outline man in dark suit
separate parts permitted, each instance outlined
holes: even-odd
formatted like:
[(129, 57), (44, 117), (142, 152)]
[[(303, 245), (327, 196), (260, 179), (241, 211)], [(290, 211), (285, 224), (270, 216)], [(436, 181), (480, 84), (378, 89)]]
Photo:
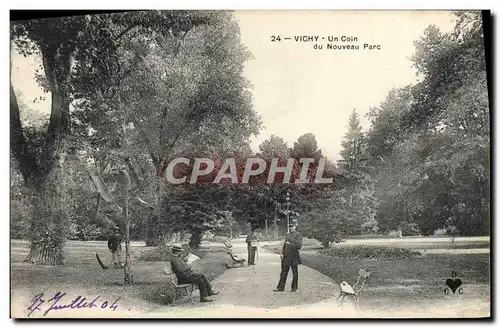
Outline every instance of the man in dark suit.
[(248, 265), (255, 265), (255, 259), (257, 248), (257, 244), (259, 240), (254, 228), (251, 228), (251, 232), (247, 235), (246, 239), (248, 254)]
[(170, 260), (171, 268), (172, 272), (175, 273), (179, 284), (196, 283), (200, 292), (200, 302), (210, 302), (213, 300), (207, 299), (207, 297), (219, 294), (219, 292), (213, 291), (212, 287), (210, 283), (206, 277), (201, 273), (193, 271), (190, 266), (181, 256), (185, 250), (179, 245), (173, 245), (172, 250), (172, 256)]
[(115, 227), (108, 237), (108, 249), (111, 251), (112, 255), (111, 264), (115, 269), (122, 268), (123, 264), (121, 260), (121, 245), (123, 237), (120, 232), (120, 228), (119, 227)]
[(289, 270), (292, 269), (293, 277), (291, 285), (291, 291), (296, 292), (298, 285), (298, 266), (301, 262), (299, 251), (302, 247), (303, 239), (301, 233), (296, 231), (297, 225), (290, 226), (290, 231), (286, 236), (281, 256), (282, 262), (282, 268), (279, 282), (277, 288), (273, 291), (280, 292), (284, 291), (285, 286)]

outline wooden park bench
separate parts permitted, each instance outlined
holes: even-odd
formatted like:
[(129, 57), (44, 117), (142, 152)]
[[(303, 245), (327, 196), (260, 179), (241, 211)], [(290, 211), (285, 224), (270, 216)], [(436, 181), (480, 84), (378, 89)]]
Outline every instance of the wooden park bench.
[(237, 256), (232, 253), (232, 250), (228, 250), (227, 253), (229, 254), (231, 261), (231, 268), (233, 268), (236, 266), (244, 267), (245, 265), (246, 260), (245, 259), (241, 259), (237, 258)]
[[(174, 288), (174, 294), (172, 302), (175, 305), (176, 300), (179, 295), (183, 292), (185, 292), (191, 301), (192, 304), (194, 304), (194, 300), (192, 296), (195, 287), (197, 286), (196, 283), (180, 284), (178, 284), (177, 278), (175, 274), (176, 273), (173, 273), (169, 265), (165, 265), (163, 268), (163, 273), (164, 271), (165, 275), (169, 276), (171, 280), (171, 282)], [(166, 297), (166, 295), (162, 294), (159, 296)]]
[(236, 254), (235, 256), (232, 251), (232, 245), (229, 239), (224, 244), (225, 247), (227, 252), (230, 257), (231, 263), (232, 264), (228, 265), (228, 268), (233, 268), (236, 266), (244, 267), (245, 265), (245, 259), (238, 259)]
[(341, 291), (340, 295), (335, 299), (338, 300), (341, 296), (342, 298), (338, 306), (342, 304), (345, 297), (349, 296), (353, 297), (357, 308), (359, 308), (358, 296), (363, 290), (366, 282), (372, 272), (367, 272), (366, 268), (358, 270), (358, 277), (355, 285), (353, 287), (348, 283), (344, 281), (340, 284)]

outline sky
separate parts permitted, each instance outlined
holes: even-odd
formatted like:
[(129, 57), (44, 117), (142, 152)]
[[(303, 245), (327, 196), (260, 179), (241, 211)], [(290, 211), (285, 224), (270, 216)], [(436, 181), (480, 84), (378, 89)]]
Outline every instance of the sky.
[[(416, 82), (416, 72), (409, 59), (414, 51), (413, 42), (421, 37), (426, 27), (434, 23), (443, 32), (452, 30), (454, 25), (450, 12), (398, 11), (376, 12), (328, 11), (240, 11), (234, 14), (240, 25), (242, 41), (255, 58), (246, 65), (245, 74), (253, 85), (253, 104), (256, 111), (261, 115), (265, 128), (258, 137), (252, 140), (252, 148), (258, 151), (258, 145), (272, 134), (282, 137), (291, 147), (300, 135), (311, 132), (315, 134), (319, 147), (328, 158), (334, 160), (340, 159), (341, 141), (347, 130), (348, 117), (355, 107), (365, 131), (370, 127), (365, 115), (369, 109), (383, 101), (392, 88), (404, 86)], [(358, 43), (333, 42), (332, 44), (360, 44), (360, 50), (350, 50), (338, 51), (325, 49), (328, 36), (340, 36), (357, 37)], [(294, 36), (319, 36), (323, 50), (312, 49), (316, 42), (294, 42)], [(380, 45), (381, 50), (362, 50), (364, 43)], [(281, 37), (281, 42), (271, 42), (272, 35)], [(290, 36), (293, 40), (283, 40)]]
[[(260, 143), (272, 134), (282, 137), (290, 146), (303, 134), (311, 132), (315, 134), (319, 147), (330, 160), (340, 159), (341, 141), (347, 130), (348, 117), (355, 107), (359, 114), (365, 131), (370, 125), (365, 115), (369, 109), (383, 101), (392, 88), (405, 86), (416, 81), (416, 72), (408, 58), (415, 52), (413, 42), (421, 37), (425, 28), (434, 23), (442, 32), (450, 31), (454, 26), (451, 14), (445, 11), (367, 11), (363, 12), (345, 11), (236, 11), (234, 15), (240, 25), (242, 41), (254, 57), (247, 64), (243, 73), (253, 86), (253, 106), (262, 118), (264, 128), (257, 137), (252, 139), (252, 148), (257, 151)], [(37, 58), (12, 55), (12, 81), (16, 90), (22, 93), (24, 99), (31, 100), (44, 95), (34, 78), (34, 72), (39, 63)], [(327, 50), (328, 36), (357, 38), (357, 42), (331, 42), (332, 45), (359, 45), (359, 50)], [(50, 112), (50, 96), (47, 100), (35, 103), (30, 102), (30, 108), (46, 113)], [(319, 36), (318, 42), (294, 42), (294, 36)], [(364, 43), (380, 45), (380, 50), (363, 50)], [(312, 49), (315, 43), (324, 45), (322, 50)], [(282, 41), (271, 42), (272, 35)], [(293, 39), (284, 40), (285, 36)]]

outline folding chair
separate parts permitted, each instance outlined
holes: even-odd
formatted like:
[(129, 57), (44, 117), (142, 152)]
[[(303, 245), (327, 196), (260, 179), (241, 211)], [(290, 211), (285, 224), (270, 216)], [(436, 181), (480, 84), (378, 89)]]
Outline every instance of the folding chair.
[[(192, 296), (192, 294), (196, 285), (195, 283), (182, 284), (178, 284), (177, 278), (175, 274), (176, 273), (173, 273), (169, 265), (165, 265), (163, 268), (163, 272), (168, 276), (171, 278), (171, 282), (174, 288), (175, 293), (172, 302), (175, 306), (175, 302), (178, 296), (179, 296), (179, 292), (185, 292), (191, 301), (192, 304), (194, 304), (194, 300)], [(160, 296), (165, 297), (165, 295), (161, 294), (160, 295)]]
[(346, 296), (350, 296), (354, 298), (356, 306), (359, 309), (358, 295), (363, 291), (366, 282), (370, 275), (374, 271), (368, 272), (366, 268), (358, 270), (358, 276), (356, 284), (352, 287), (348, 282), (344, 281), (340, 284), (341, 292), (339, 296), (337, 297), (336, 302), (342, 295), (342, 298), (338, 306), (341, 306)]

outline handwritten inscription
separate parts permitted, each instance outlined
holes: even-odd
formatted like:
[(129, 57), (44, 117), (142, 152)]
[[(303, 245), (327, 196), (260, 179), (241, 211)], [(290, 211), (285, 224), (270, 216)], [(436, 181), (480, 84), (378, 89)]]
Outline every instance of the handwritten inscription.
[(85, 309), (92, 308), (115, 311), (119, 305), (117, 303), (120, 298), (118, 298), (112, 303), (106, 300), (101, 300), (100, 296), (95, 297), (94, 299), (90, 300), (83, 296), (79, 295), (69, 301), (64, 300), (66, 293), (62, 292), (56, 292), (50, 299), (46, 300), (43, 293), (36, 295), (30, 302), (30, 304), (27, 310), (28, 317), (37, 312), (43, 313), (44, 316), (53, 311), (68, 309)]

